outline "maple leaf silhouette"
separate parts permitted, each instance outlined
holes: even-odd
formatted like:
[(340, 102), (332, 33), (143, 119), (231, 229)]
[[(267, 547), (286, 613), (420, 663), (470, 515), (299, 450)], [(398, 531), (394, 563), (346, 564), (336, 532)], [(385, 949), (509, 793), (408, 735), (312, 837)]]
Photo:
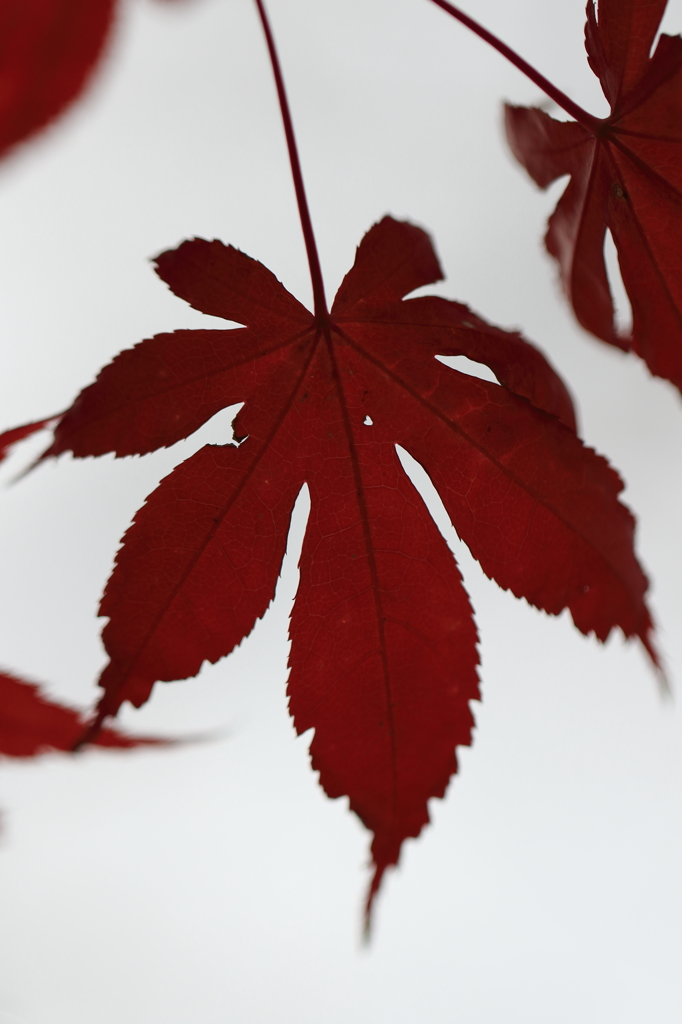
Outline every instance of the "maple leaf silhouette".
[(80, 95), (94, 71), (103, 53), (114, 22), (118, 0), (0, 0), (0, 157), (20, 142), (39, 131), (56, 118)]
[[(156, 336), (118, 355), (62, 418), (46, 456), (70, 450), (77, 456), (144, 453), (184, 438), (226, 405), (246, 402), (234, 421), (235, 443), (205, 446), (165, 478), (138, 512), (119, 553), (99, 611), (110, 619), (102, 634), (110, 660), (99, 681), (104, 690), (94, 730), (126, 700), (140, 707), (158, 680), (184, 679), (227, 654), (249, 633), (274, 596), (294, 504), (304, 482), (309, 485), (311, 506), (300, 562), (300, 582), (291, 621), (289, 704), (299, 734), (313, 727), (312, 762), (329, 796), (349, 795), (351, 807), (373, 833), (374, 874), (367, 911), (386, 867), (396, 863), (405, 837), (417, 836), (428, 819), (427, 800), (442, 795), (457, 766), (455, 747), (471, 742), (471, 700), (478, 698), (476, 627), (456, 563), (396, 455), (399, 443), (428, 471), (459, 534), (491, 578), (554, 615), (568, 606), (578, 627), (604, 640), (614, 626), (640, 638), (651, 654), (651, 620), (643, 600), (647, 583), (633, 553), (633, 518), (616, 498), (623, 485), (614, 470), (575, 436), (572, 402), (561, 380), (540, 353), (520, 336), (491, 326), (462, 305), (435, 296), (407, 299), (402, 296), (442, 276), (429, 236), (419, 228), (387, 217), (367, 234), (327, 316), (311, 315), (261, 264), (222, 242), (194, 239), (156, 258), (157, 272), (175, 293), (203, 312), (247, 325), (229, 330), (184, 330)], [(490, 366), (504, 387), (445, 367), (436, 355), (464, 355)]]
[[(80, 712), (52, 700), (42, 693), (38, 685), (22, 680), (11, 674), (0, 672), (0, 757), (29, 758), (51, 751), (71, 752), (86, 728), (86, 721)], [(99, 735), (93, 737), (92, 742), (103, 747), (127, 749), (140, 746), (165, 745), (172, 741), (155, 738), (131, 736), (110, 728), (104, 728)]]
[[(590, 66), (599, 78), (612, 112), (604, 119), (589, 118), (592, 123), (558, 122), (539, 109), (506, 106), (506, 130), (511, 149), (538, 185), (545, 188), (560, 176), (570, 173), (571, 179), (550, 220), (544, 243), (559, 265), (562, 284), (580, 325), (604, 341), (642, 356), (653, 374), (668, 379), (682, 390), (682, 278), (679, 271), (682, 252), (682, 37), (661, 35), (652, 58), (649, 54), (668, 0), (599, 0), (598, 20), (592, 2), (587, 5), (586, 44)], [(632, 307), (632, 333), (619, 334), (614, 322), (614, 308), (604, 261), (605, 230), (610, 229), (618, 252), (621, 273)]]

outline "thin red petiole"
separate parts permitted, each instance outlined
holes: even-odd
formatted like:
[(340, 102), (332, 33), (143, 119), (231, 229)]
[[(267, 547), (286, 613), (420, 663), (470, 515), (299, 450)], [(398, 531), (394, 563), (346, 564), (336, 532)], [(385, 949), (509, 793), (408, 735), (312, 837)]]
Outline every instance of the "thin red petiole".
[(577, 104), (508, 46), (473, 19), (446, 0), (430, 0), (436, 5), (468, 28), (500, 53), (540, 88), (564, 110), (579, 123), (593, 132), (600, 123), (599, 119), (590, 114)]
[(328, 321), (328, 313), (320, 262), (309, 209), (286, 91), (274, 39), (263, 0), (255, 0), (265, 37), (275, 82), (286, 139), (295, 191), (308, 260), (313, 292), (315, 313), (318, 320)]

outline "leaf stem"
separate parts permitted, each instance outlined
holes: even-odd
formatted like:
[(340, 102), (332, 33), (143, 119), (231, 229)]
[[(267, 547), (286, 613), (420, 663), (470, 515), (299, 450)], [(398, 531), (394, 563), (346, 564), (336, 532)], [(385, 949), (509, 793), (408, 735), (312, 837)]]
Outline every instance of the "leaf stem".
[(263, 0), (255, 0), (265, 37), (277, 92), (286, 140), (299, 214), (307, 255), (313, 292), (315, 314), (318, 319), (327, 323), (329, 317), (320, 262), (307, 199), (296, 141), (283, 77), (273, 35)]
[(588, 130), (594, 131), (599, 123), (599, 119), (590, 114), (572, 100), (506, 44), (473, 19), (446, 0), (430, 0), (436, 5), (468, 28), (500, 53), (540, 88), (565, 111)]

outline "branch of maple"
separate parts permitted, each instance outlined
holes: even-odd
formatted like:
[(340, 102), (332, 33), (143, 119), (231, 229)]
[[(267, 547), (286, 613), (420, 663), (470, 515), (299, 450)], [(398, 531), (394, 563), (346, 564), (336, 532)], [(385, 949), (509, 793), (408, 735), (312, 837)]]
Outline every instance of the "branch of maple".
[(453, 17), (494, 48), (532, 81), (564, 110), (580, 124), (594, 133), (600, 123), (599, 119), (590, 114), (577, 104), (505, 43), (473, 19), (446, 0), (430, 0), (437, 6)]
[(291, 170), (308, 261), (313, 292), (315, 314), (323, 323), (328, 321), (328, 312), (320, 261), (313, 229), (288, 100), (283, 77), (273, 35), (263, 0), (255, 0), (265, 37), (277, 92), (290, 162)]

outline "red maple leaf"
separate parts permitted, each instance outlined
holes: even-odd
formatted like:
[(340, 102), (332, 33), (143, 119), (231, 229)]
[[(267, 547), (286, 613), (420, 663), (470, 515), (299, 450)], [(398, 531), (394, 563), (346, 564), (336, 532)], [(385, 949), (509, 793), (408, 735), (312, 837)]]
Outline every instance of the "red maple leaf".
[[(27, 758), (51, 751), (72, 751), (86, 728), (85, 720), (80, 712), (52, 700), (42, 693), (37, 684), (28, 682), (8, 673), (0, 672), (0, 757)], [(134, 737), (106, 727), (98, 736), (93, 737), (92, 742), (103, 747), (126, 748), (153, 745), (166, 745), (171, 741), (145, 737)]]
[[(329, 796), (349, 795), (351, 807), (373, 833), (375, 871), (368, 907), (387, 866), (396, 864), (403, 839), (417, 835), (428, 820), (427, 800), (443, 794), (457, 766), (455, 747), (471, 741), (470, 700), (478, 698), (476, 634), (472, 610), (454, 559), (398, 459), (396, 444), (403, 446), (429, 473), (460, 536), (491, 578), (553, 615), (568, 607), (578, 627), (604, 640), (614, 626), (640, 638), (652, 655), (645, 578), (633, 554), (633, 517), (616, 499), (623, 485), (614, 470), (575, 436), (571, 397), (543, 356), (519, 335), (493, 328), (461, 304), (433, 296), (402, 300), (407, 293), (442, 276), (429, 237), (420, 228), (386, 218), (366, 235), (329, 315), (311, 315), (261, 264), (221, 242), (195, 239), (157, 257), (157, 272), (173, 291), (202, 312), (247, 325), (229, 330), (183, 330), (154, 337), (118, 355), (62, 417), (47, 456), (70, 450), (77, 456), (144, 453), (184, 438), (226, 405), (246, 402), (234, 421), (235, 443), (206, 446), (172, 472), (149, 497), (126, 535), (101, 605), (108, 662), (96, 726), (126, 700), (140, 707), (157, 681), (186, 678), (232, 651), (273, 600), (294, 503), (303, 484), (309, 485), (311, 506), (300, 564), (300, 583), (291, 622), (290, 707), (299, 734), (313, 727), (312, 762)], [(457, 372), (434, 357), (461, 354), (490, 366), (503, 386)]]
[(18, 143), (40, 130), (56, 118), (80, 95), (100, 60), (113, 24), (118, 0), (0, 0), (0, 157)]
[[(567, 173), (571, 179), (550, 220), (545, 240), (548, 251), (558, 261), (563, 287), (582, 326), (604, 341), (642, 356), (653, 374), (668, 379), (682, 390), (682, 158), (682, 37), (661, 35), (653, 56), (649, 55), (667, 0), (599, 0), (597, 19), (592, 1), (587, 3), (586, 46), (590, 66), (599, 78), (612, 112), (603, 121), (587, 115), (582, 123), (556, 121), (538, 108), (506, 107), (507, 134), (513, 153), (542, 188)], [(633, 322), (631, 334), (619, 334), (614, 322), (614, 309), (604, 261), (605, 230), (610, 229), (617, 248), (621, 274), (632, 306)]]

